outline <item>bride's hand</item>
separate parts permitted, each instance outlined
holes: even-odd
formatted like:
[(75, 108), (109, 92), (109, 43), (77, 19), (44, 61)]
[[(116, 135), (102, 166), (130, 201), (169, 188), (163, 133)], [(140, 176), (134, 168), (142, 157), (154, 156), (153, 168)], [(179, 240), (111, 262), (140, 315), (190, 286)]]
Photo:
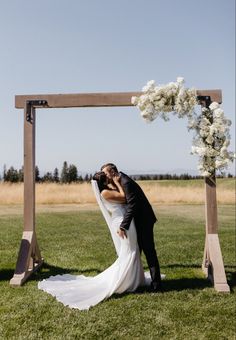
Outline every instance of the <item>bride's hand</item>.
[(115, 184), (119, 183), (120, 179), (120, 177), (121, 176), (117, 175), (113, 177), (113, 180)]
[(117, 233), (122, 239), (127, 238), (127, 236), (126, 231), (122, 229), (118, 229)]

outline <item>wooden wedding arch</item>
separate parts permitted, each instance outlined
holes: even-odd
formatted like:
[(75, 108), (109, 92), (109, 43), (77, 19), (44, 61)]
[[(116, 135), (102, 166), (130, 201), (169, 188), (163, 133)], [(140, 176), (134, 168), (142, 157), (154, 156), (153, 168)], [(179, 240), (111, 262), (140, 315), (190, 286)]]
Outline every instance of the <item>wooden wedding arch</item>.
[[(27, 280), (30, 275), (41, 267), (43, 263), (36, 235), (35, 218), (35, 123), (36, 109), (49, 108), (93, 107), (133, 106), (131, 103), (131, 96), (140, 96), (142, 92), (125, 92), (121, 93), (97, 93), (75, 94), (58, 94), (36, 95), (19, 95), (15, 96), (15, 107), (19, 109), (24, 109), (24, 228), (14, 275), (10, 281), (10, 286), (20, 286)], [(215, 288), (219, 292), (228, 292), (230, 291), (226, 278), (218, 234), (217, 212), (216, 185), (215, 175), (210, 178), (205, 178), (205, 188), (206, 198), (205, 202), (206, 228), (205, 244), (202, 268), (204, 272), (212, 282)], [(197, 93), (199, 103), (202, 107), (209, 106), (211, 102), (215, 101), (221, 104), (222, 100), (222, 94), (221, 90), (198, 90)]]

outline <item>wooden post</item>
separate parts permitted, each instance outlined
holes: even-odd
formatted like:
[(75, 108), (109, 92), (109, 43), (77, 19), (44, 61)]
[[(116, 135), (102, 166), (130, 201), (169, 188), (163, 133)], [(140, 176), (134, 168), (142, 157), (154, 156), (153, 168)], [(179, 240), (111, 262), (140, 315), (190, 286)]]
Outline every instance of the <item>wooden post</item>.
[(205, 247), (202, 268), (204, 272), (212, 282), (214, 284), (214, 288), (219, 292), (230, 292), (230, 289), (227, 283), (222, 255), (219, 241), (218, 232), (217, 210), (216, 187), (216, 182), (215, 175), (211, 177), (205, 177), (205, 189), (206, 197), (205, 204), (206, 224), (206, 228)]
[[(223, 292), (227, 293), (231, 291), (227, 283), (222, 255), (219, 241), (218, 232), (217, 204), (216, 189), (216, 182), (215, 173), (209, 177), (205, 177), (205, 204), (206, 226), (205, 244), (204, 251), (202, 268), (204, 272), (214, 285), (214, 288), (219, 292)], [(199, 102), (203, 107), (209, 107), (212, 101), (211, 95), (201, 95), (198, 96)], [(212, 122), (214, 117), (211, 117)]]
[(14, 276), (10, 281), (10, 286), (19, 286), (23, 284), (29, 276), (41, 266), (43, 262), (37, 242), (35, 227), (35, 108), (28, 102), (26, 102), (24, 113), (24, 228)]

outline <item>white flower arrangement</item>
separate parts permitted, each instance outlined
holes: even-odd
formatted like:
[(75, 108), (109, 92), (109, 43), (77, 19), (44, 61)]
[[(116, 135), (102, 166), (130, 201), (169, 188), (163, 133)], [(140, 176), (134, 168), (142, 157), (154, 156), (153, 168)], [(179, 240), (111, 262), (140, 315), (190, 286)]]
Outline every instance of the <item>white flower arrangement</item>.
[(195, 129), (196, 134), (193, 140), (192, 154), (197, 154), (199, 157), (199, 162), (198, 169), (203, 176), (209, 177), (217, 170), (222, 170), (227, 167), (229, 163), (233, 161), (235, 157), (234, 153), (227, 150), (230, 143), (230, 139), (229, 128), (231, 124), (231, 121), (225, 118), (224, 112), (218, 103), (214, 102), (207, 108), (203, 108), (201, 115), (193, 117), (188, 127), (190, 129)]
[(196, 134), (193, 140), (192, 153), (199, 155), (199, 162), (198, 169), (202, 175), (208, 177), (214, 174), (216, 170), (222, 170), (228, 166), (229, 162), (232, 162), (236, 155), (226, 149), (230, 143), (229, 126), (231, 125), (231, 121), (225, 118), (224, 112), (216, 102), (211, 103), (210, 108), (203, 108), (199, 116), (194, 112), (194, 108), (197, 103), (197, 99), (196, 88), (189, 89), (184, 87), (184, 78), (178, 77), (176, 82), (171, 82), (166, 85), (156, 85), (154, 80), (149, 81), (142, 89), (143, 94), (139, 97), (131, 97), (131, 103), (139, 108), (141, 115), (147, 122), (151, 122), (159, 116), (166, 121), (170, 119), (168, 113), (172, 112), (180, 118), (187, 116), (188, 120), (188, 130), (194, 130)]
[(144, 86), (142, 90), (143, 94), (139, 97), (132, 97), (131, 100), (132, 104), (136, 106), (140, 109), (142, 117), (147, 121), (150, 122), (157, 118), (158, 115), (165, 120), (169, 120), (168, 112), (172, 112), (177, 114), (179, 118), (190, 115), (194, 109), (194, 107), (197, 103), (196, 96), (196, 89), (186, 89), (184, 86), (184, 78), (178, 77), (176, 82), (171, 82), (166, 85), (156, 85), (154, 80), (149, 81), (146, 86)]

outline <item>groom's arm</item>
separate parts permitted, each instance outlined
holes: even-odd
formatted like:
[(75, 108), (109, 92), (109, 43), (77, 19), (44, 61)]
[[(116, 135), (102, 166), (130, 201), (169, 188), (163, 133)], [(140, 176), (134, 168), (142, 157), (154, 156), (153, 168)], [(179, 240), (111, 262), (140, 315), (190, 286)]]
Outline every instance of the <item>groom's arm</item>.
[(136, 191), (132, 184), (132, 182), (126, 182), (121, 184), (124, 190), (126, 198), (127, 204), (127, 209), (122, 222), (120, 226), (121, 229), (128, 230), (130, 226), (130, 224), (134, 216), (135, 212), (137, 208), (136, 197), (135, 193)]

